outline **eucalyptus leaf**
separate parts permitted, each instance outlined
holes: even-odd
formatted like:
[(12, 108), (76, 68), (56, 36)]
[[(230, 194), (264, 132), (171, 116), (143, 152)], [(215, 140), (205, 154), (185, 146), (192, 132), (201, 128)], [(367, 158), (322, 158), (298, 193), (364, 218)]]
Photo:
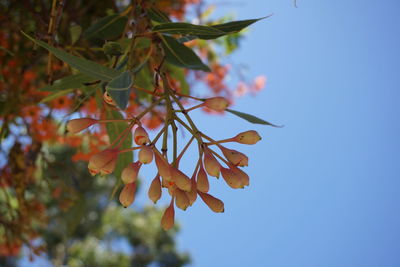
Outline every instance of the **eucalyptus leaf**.
[(131, 75), (130, 71), (125, 71), (115, 78), (109, 82), (106, 88), (106, 89), (108, 93), (115, 102), (120, 109), (124, 110), (126, 107), (128, 103), (129, 99), (130, 89), (133, 83), (132, 75)]
[(267, 125), (275, 127), (281, 127), (283, 126), (278, 126), (264, 120), (257, 117), (253, 115), (237, 111), (231, 109), (227, 109), (225, 110), (239, 117), (252, 123), (257, 124)]
[(171, 22), (171, 21), (167, 15), (161, 11), (155, 8), (152, 8), (147, 11), (148, 13), (148, 14), (152, 20), (161, 23), (166, 23)]
[(71, 42), (71, 44), (75, 44), (79, 39), (81, 35), (82, 31), (82, 29), (80, 25), (72, 25), (69, 30), (70, 30)]
[(73, 92), (76, 89), (65, 89), (67, 90), (62, 90), (54, 92), (44, 98), (40, 101), (40, 103), (44, 103), (55, 99), (68, 94), (69, 93)]
[(214, 39), (227, 34), (227, 33), (216, 28), (207, 26), (197, 25), (192, 24), (188, 23), (174, 22), (169, 23), (165, 23), (157, 25), (151, 29), (155, 32), (165, 33), (172, 34), (178, 34), (196, 36), (204, 36), (200, 39)]
[(98, 79), (105, 81), (109, 81), (111, 80), (120, 74), (120, 72), (114, 69), (111, 69), (92, 61), (79, 57), (70, 54), (62, 50), (49, 45), (43, 41), (37, 40), (23, 32), (21, 33), (26, 36), (26, 37), (55, 55), (59, 59), (67, 63), (72, 67), (93, 78)]
[(39, 89), (39, 91), (53, 91), (51, 92), (69, 89), (77, 89), (81, 87), (86, 83), (94, 81), (93, 80), (93, 78), (82, 73), (77, 73), (79, 74), (70, 75), (60, 79), (56, 80), (52, 85), (48, 85)]
[(90, 40), (102, 39), (100, 40), (110, 40), (114, 39), (118, 37), (122, 34), (128, 19), (126, 16), (121, 16), (117, 14), (113, 14), (102, 18), (97, 21), (83, 32), (83, 37)]

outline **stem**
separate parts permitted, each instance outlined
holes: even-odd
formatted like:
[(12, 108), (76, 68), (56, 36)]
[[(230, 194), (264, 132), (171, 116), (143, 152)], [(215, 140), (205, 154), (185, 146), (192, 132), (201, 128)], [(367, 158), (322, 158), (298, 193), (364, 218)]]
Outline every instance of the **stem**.
[(164, 131), (166, 126), (168, 125), (165, 125), (160, 131), (157, 135), (153, 140), (150, 145), (155, 145), (155, 144), (158, 140)]
[(150, 111), (157, 105), (166, 97), (164, 96), (162, 97), (161, 97), (154, 102), (148, 107), (139, 114), (136, 118), (138, 120), (139, 120), (146, 114)]
[(134, 147), (126, 149), (120, 150), (119, 153), (121, 153), (130, 152), (141, 148), (141, 146), (137, 147)]
[(176, 159), (174, 163), (176, 164), (176, 168), (178, 166), (181, 159), (183, 155), (186, 151), (187, 149), (190, 145), (194, 139), (194, 136), (192, 136), (188, 143), (186, 145), (183, 149), (179, 155)]
[(113, 141), (110, 145), (109, 147), (111, 147), (109, 148), (113, 147), (116, 143), (122, 136), (123, 135), (128, 131), (129, 132), (132, 128), (134, 124), (134, 122), (132, 122), (129, 126), (122, 131)]
[(231, 165), (232, 163), (229, 162), (217, 153), (211, 149), (208, 150), (212, 152), (212, 154), (213, 154), (223, 161), (227, 166)]

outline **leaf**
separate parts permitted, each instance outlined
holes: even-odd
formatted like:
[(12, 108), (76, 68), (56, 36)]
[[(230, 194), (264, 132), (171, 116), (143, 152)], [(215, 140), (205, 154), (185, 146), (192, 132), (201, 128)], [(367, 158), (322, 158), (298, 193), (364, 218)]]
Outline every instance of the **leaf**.
[(227, 33), (216, 28), (207, 26), (197, 25), (192, 24), (188, 23), (174, 22), (169, 23), (165, 23), (157, 25), (151, 29), (155, 32), (165, 33), (172, 34), (178, 34), (195, 36), (199, 37), (200, 36), (204, 36), (200, 39), (214, 39), (227, 34)]
[(81, 73), (73, 75), (72, 75), (56, 80), (52, 85), (48, 85), (39, 89), (39, 91), (57, 91), (74, 88), (76, 89), (82, 87), (85, 83), (92, 82), (93, 78)]
[(170, 72), (171, 76), (179, 82), (181, 90), (181, 93), (184, 94), (189, 95), (189, 85), (186, 80), (186, 77), (184, 69), (176, 67), (176, 66), (170, 64), (166, 64), (166, 68), (169, 74)]
[(208, 66), (203, 63), (199, 57), (195, 54), (193, 50), (182, 44), (172, 37), (160, 35), (162, 39), (162, 43), (166, 56), (166, 60), (172, 64), (181, 67), (198, 70), (201, 70), (209, 72), (210, 70)]
[(231, 109), (227, 109), (225, 110), (243, 119), (255, 124), (260, 124), (267, 125), (275, 127), (284, 127), (282, 126), (278, 126), (268, 122), (255, 116), (245, 113), (237, 111)]
[(271, 15), (270, 16), (262, 17), (262, 18), (246, 20), (234, 21), (226, 23), (214, 25), (210, 26), (216, 29), (220, 30), (228, 34), (230, 33), (234, 33), (238, 32), (256, 22), (263, 19), (270, 17)]
[[(111, 142), (113, 142), (119, 135), (121, 133), (129, 126), (127, 122), (115, 122), (111, 123), (107, 123), (106, 126), (107, 133)], [(114, 173), (116, 177), (120, 177), (123, 169), (130, 163), (133, 162), (133, 152), (127, 152), (119, 154), (116, 166)], [(106, 111), (106, 119), (124, 119), (121, 113), (115, 110), (108, 108)], [(132, 147), (132, 133), (133, 132), (129, 131), (128, 135), (125, 140), (124, 140), (120, 149), (126, 149)]]
[(69, 93), (73, 92), (76, 89), (65, 89), (67, 90), (63, 90), (54, 92), (47, 96), (43, 99), (39, 102), (41, 103), (44, 103), (60, 97), (68, 94)]
[(93, 78), (98, 79), (105, 81), (109, 81), (111, 80), (120, 74), (120, 72), (116, 70), (108, 68), (93, 61), (88, 60), (83, 58), (72, 55), (60, 49), (53, 47), (42, 41), (33, 38), (26, 33), (22, 32), (26, 37), (55, 55), (59, 59), (66, 62), (72, 67)]
[(148, 10), (148, 14), (152, 20), (161, 23), (166, 23), (171, 22), (171, 21), (168, 16), (161, 11), (155, 8), (152, 8)]
[(113, 14), (102, 18), (97, 21), (83, 32), (83, 37), (90, 40), (102, 39), (100, 40), (111, 40), (116, 38), (120, 36), (124, 29), (128, 19), (126, 16), (121, 16), (117, 14)]
[(70, 30), (71, 42), (72, 45), (76, 43), (79, 39), (80, 35), (81, 37), (82, 29), (80, 25), (72, 25), (69, 30)]
[(106, 89), (108, 93), (115, 102), (120, 109), (124, 110), (128, 104), (130, 89), (133, 83), (132, 76), (130, 72), (131, 71), (125, 71), (115, 78), (109, 82), (106, 88)]

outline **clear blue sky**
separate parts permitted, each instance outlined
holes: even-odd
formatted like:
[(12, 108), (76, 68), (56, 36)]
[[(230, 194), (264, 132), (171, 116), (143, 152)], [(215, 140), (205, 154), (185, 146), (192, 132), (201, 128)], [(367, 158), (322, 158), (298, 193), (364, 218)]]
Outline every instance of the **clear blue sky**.
[(235, 5), (219, 5), (219, 13), (235, 12), (238, 19), (255, 18), (274, 13), (272, 17), (252, 26), (239, 52), (233, 55), (232, 60), (239, 63), (245, 63), (250, 67), (249, 78), (264, 73), (268, 78), (267, 88), (256, 97), (244, 97), (237, 101), (236, 109), (254, 114), (276, 123), (286, 125), (281, 129), (255, 126), (230, 116), (204, 118), (204, 114), (195, 117), (201, 126), (218, 139), (249, 129), (257, 129), (264, 139), (255, 146), (234, 147), (248, 154), (250, 163), (246, 170), (251, 177), (251, 186), (243, 190), (232, 190), (221, 181), (212, 180), (212, 193), (225, 201), (225, 214), (214, 214), (199, 202), (186, 212), (178, 211), (176, 215), (183, 228), (178, 240), (181, 248), (192, 253), (195, 267), (215, 266), (326, 267), (400, 267), (400, 143), (399, 71), (400, 57), (400, 2), (396, 0), (374, 1), (370, 0), (298, 1), (299, 8), (294, 8), (291, 0), (237, 1)]

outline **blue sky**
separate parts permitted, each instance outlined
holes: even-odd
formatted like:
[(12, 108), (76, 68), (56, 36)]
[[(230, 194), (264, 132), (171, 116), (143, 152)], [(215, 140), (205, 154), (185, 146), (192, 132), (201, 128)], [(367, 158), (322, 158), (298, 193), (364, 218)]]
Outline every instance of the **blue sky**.
[(256, 146), (231, 146), (249, 155), (250, 161), (246, 170), (251, 178), (251, 186), (243, 190), (234, 190), (227, 187), (222, 180), (211, 180), (211, 193), (225, 201), (225, 214), (215, 214), (199, 202), (186, 212), (178, 211), (177, 217), (183, 228), (178, 240), (181, 248), (190, 252), (193, 257), (193, 267), (209, 266), (336, 267), (400, 266), (400, 215), (400, 172), (399, 143), (400, 123), (399, 92), (400, 2), (394, 0), (376, 1), (368, 0), (298, 1), (299, 8), (294, 8), (290, 0), (253, 0), (218, 6), (218, 14), (235, 13), (238, 19), (256, 18), (274, 13), (272, 17), (253, 25), (239, 51), (230, 58), (233, 62), (248, 64), (250, 78), (264, 73), (268, 78), (267, 87), (255, 97), (249, 96), (238, 99), (235, 109), (254, 114), (273, 122), (286, 125), (281, 129), (253, 125), (229, 115), (225, 117), (205, 117), (203, 113), (193, 113), (201, 129), (218, 139), (228, 137), (244, 130), (255, 129), (264, 137)]

